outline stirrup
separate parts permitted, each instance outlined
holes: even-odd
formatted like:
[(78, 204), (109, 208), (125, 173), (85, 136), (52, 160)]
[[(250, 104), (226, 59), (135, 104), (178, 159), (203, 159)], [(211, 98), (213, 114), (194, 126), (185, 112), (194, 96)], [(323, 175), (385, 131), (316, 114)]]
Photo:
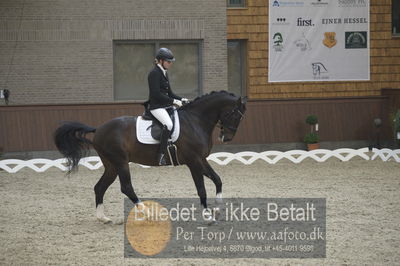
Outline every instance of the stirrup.
[(161, 154), (159, 155), (158, 164), (160, 166), (166, 166), (167, 164), (165, 158), (165, 154)]
[(160, 140), (160, 145), (158, 155), (158, 165), (161, 166), (167, 165), (165, 157), (166, 152), (168, 145), (168, 137), (169, 139), (171, 132), (166, 128), (168, 127), (164, 126), (161, 133)]

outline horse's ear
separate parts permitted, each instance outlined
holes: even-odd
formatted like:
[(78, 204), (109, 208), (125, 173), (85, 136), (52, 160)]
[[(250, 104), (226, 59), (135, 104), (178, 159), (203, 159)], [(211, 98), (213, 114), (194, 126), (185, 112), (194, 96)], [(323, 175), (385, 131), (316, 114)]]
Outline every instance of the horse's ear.
[(245, 97), (242, 98), (242, 97), (239, 98), (238, 103), (245, 105), (246, 104), (248, 99), (246, 95)]

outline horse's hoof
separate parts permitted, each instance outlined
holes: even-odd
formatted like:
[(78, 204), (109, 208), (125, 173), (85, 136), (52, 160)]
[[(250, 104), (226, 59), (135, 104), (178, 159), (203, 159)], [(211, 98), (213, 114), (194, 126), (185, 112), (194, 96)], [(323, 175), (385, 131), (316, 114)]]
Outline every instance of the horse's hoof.
[[(215, 208), (213, 211), (207, 210), (203, 213), (203, 218), (207, 225), (212, 225), (216, 224), (219, 216), (219, 208)], [(216, 216), (217, 218), (216, 220)]]
[(207, 225), (210, 226), (218, 224), (218, 220), (215, 219), (215, 218), (211, 218), (213, 219), (208, 220)]
[(154, 216), (152, 210), (142, 202), (140, 202), (136, 204), (136, 207), (139, 214), (138, 220), (141, 221), (147, 221), (149, 222), (158, 220), (156, 218), (158, 217)]
[(217, 205), (222, 205), (223, 204), (222, 193), (218, 193), (216, 196), (215, 201)]
[(102, 223), (107, 224), (112, 222), (110, 218), (103, 216), (105, 217), (98, 217), (97, 219), (102, 222)]
[(221, 212), (219, 208), (215, 208), (214, 211), (214, 219), (218, 221), (221, 215)]

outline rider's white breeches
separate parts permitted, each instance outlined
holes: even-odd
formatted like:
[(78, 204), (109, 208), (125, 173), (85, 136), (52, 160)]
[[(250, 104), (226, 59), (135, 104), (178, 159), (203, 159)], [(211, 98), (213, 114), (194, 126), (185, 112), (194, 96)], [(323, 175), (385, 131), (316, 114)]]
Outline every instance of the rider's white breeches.
[(159, 109), (150, 110), (151, 114), (155, 117), (157, 118), (157, 120), (167, 127), (168, 130), (171, 131), (173, 127), (173, 124), (167, 111), (163, 108), (157, 108)]

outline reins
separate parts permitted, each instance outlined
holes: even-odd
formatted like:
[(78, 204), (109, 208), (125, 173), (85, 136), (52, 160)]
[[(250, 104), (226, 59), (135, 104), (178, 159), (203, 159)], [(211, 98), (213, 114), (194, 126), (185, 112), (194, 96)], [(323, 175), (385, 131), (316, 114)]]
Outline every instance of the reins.
[[(216, 127), (222, 130), (225, 128), (233, 132), (236, 132), (240, 121), (243, 119), (244, 115), (242, 111), (240, 109), (241, 105), (236, 105), (232, 110), (225, 114), (219, 114), (218, 120), (217, 120), (215, 125), (214, 122), (208, 121), (203, 118), (206, 118), (197, 112), (191, 110), (190, 106), (195, 103), (197, 99), (200, 99), (205, 96), (201, 97), (196, 99), (180, 108), (180, 110), (183, 110), (192, 115), (196, 116), (199, 120), (203, 121), (207, 124), (209, 124), (212, 128)], [(232, 121), (233, 119), (231, 118), (235, 115), (241, 116), (239, 120), (235, 119)], [(212, 92), (208, 95), (212, 95), (214, 93), (219, 93), (217, 92)], [(237, 125), (232, 125), (233, 123), (237, 123)], [(233, 93), (229, 95), (233, 96)], [(222, 91), (226, 93), (228, 92)]]

